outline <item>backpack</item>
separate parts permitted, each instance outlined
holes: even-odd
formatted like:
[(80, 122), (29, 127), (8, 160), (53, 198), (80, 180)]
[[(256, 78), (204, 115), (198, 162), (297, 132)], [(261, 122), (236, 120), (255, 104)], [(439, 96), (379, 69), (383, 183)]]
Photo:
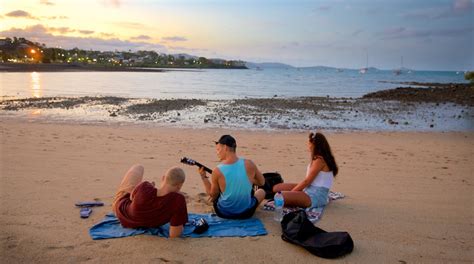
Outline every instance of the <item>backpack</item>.
[(313, 225), (308, 219), (304, 210), (301, 210), (289, 213), (284, 216), (281, 222), (282, 231), (283, 233), (281, 237), (284, 241), (301, 246), (313, 254), (323, 258), (336, 258), (352, 252), (354, 245), (351, 236), (346, 232), (327, 232)]
[(266, 192), (265, 199), (273, 199), (274, 194), (276, 194), (273, 191), (273, 186), (280, 183), (283, 183), (283, 180), (281, 176), (278, 172), (266, 172), (268, 173), (263, 173), (263, 175), (265, 179), (265, 183), (261, 188)]

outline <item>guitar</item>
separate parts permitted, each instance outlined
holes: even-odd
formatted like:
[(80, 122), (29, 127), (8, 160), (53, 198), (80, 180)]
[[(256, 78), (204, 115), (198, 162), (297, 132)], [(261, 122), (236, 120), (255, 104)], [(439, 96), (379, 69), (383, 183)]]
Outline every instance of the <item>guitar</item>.
[(181, 160), (181, 164), (182, 163), (189, 165), (194, 165), (199, 167), (200, 168), (204, 168), (205, 171), (211, 174), (212, 174), (212, 170), (204, 165), (192, 159), (185, 157), (184, 156)]

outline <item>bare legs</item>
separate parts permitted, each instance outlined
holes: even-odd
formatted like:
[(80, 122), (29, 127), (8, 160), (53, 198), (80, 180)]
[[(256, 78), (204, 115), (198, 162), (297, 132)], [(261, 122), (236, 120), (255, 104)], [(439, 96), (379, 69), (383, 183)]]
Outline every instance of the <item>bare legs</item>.
[(135, 187), (142, 182), (143, 178), (144, 171), (144, 167), (141, 165), (133, 165), (126, 173), (123, 178), (117, 190), (112, 206), (112, 207), (115, 212), (115, 206), (117, 201), (125, 195), (132, 192)]
[(310, 207), (312, 203), (310, 198), (305, 192), (301, 191), (290, 191), (298, 184), (292, 183), (282, 183), (278, 184), (273, 187), (273, 191), (276, 192), (281, 191), (283, 195), (284, 199), (285, 206), (294, 206), (306, 208), (306, 207)]

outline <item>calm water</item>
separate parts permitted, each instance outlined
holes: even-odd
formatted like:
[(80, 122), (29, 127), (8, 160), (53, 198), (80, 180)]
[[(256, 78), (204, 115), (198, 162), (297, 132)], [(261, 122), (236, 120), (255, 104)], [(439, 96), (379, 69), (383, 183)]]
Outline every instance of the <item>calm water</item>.
[(405, 81), (430, 82), (465, 82), (463, 73), (449, 72), (417, 71), (396, 76), (390, 71), (370, 71), (366, 74), (360, 74), (355, 70), (346, 70), (340, 73), (333, 70), (299, 69), (266, 69), (261, 71), (251, 70), (202, 70), (157, 72), (153, 73), (141, 72), (71, 72), (19, 73), (0, 73), (0, 88), (1, 96), (18, 98), (60, 96), (117, 96), (139, 98), (188, 98), (211, 99), (228, 99), (248, 97), (260, 98), (277, 96), (282, 97), (309, 96), (353, 97), (359, 97), (370, 92), (396, 87), (401, 85), (379, 82), (384, 81), (400, 82)]

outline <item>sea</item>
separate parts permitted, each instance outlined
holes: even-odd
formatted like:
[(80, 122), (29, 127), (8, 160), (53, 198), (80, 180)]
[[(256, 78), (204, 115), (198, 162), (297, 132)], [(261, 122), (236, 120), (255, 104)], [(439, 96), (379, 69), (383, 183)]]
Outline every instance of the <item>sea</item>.
[[(460, 83), (464, 83), (464, 72), (444, 71), (405, 71), (396, 76), (393, 71), (372, 69), (362, 75), (358, 70), (323, 68), (276, 68), (272, 69), (185, 69), (165, 70), (161, 72), (0, 72), (0, 100), (29, 98), (58, 97), (108, 96), (143, 99), (194, 99), (215, 100), (219, 103), (244, 98), (278, 98), (317, 97), (357, 99), (368, 93), (407, 85), (403, 82)], [(379, 105), (375, 111), (365, 109), (366, 113), (353, 114), (348, 110), (328, 118), (331, 114), (326, 113), (326, 120), (310, 113), (289, 113), (286, 121), (263, 124), (251, 121), (245, 123), (238, 120), (226, 123), (201, 122), (214, 110), (208, 107), (198, 107), (193, 111), (188, 111), (190, 116), (180, 116), (187, 111), (176, 113), (181, 117), (172, 120), (168, 117), (153, 119), (154, 123), (161, 125), (201, 127), (231, 127), (249, 129), (300, 129), (315, 128), (368, 130), (437, 131), (473, 131), (473, 109), (450, 104), (444, 105), (422, 104), (422, 106), (394, 112), (393, 116), (384, 112), (384, 116), (376, 115), (383, 106)], [(80, 111), (52, 110), (44, 109), (38, 118), (50, 119), (53, 117), (65, 120), (78, 119), (83, 122), (94, 121), (106, 122), (115, 120), (126, 121), (126, 119), (114, 118), (109, 117), (110, 109)], [(21, 116), (32, 117), (27, 111), (10, 111), (0, 110), (0, 116)], [(389, 105), (394, 109), (401, 108), (396, 105)]]
[(114, 96), (136, 98), (144, 98), (167, 99), (175, 98), (218, 99), (253, 98), (268, 98), (276, 96), (287, 98), (292, 97), (311, 96), (350, 97), (356, 98), (371, 92), (402, 86), (390, 82), (428, 82), (451, 83), (465, 82), (463, 72), (441, 71), (413, 71), (397, 75), (387, 70), (373, 70), (361, 75), (358, 70), (346, 70), (339, 72), (334, 69), (328, 70), (305, 68), (289, 68), (287, 69), (240, 70), (217, 69), (195, 70), (175, 70), (160, 72), (32, 72), (0, 73), (0, 89), (2, 97), (20, 98), (37, 97), (70, 96)]

